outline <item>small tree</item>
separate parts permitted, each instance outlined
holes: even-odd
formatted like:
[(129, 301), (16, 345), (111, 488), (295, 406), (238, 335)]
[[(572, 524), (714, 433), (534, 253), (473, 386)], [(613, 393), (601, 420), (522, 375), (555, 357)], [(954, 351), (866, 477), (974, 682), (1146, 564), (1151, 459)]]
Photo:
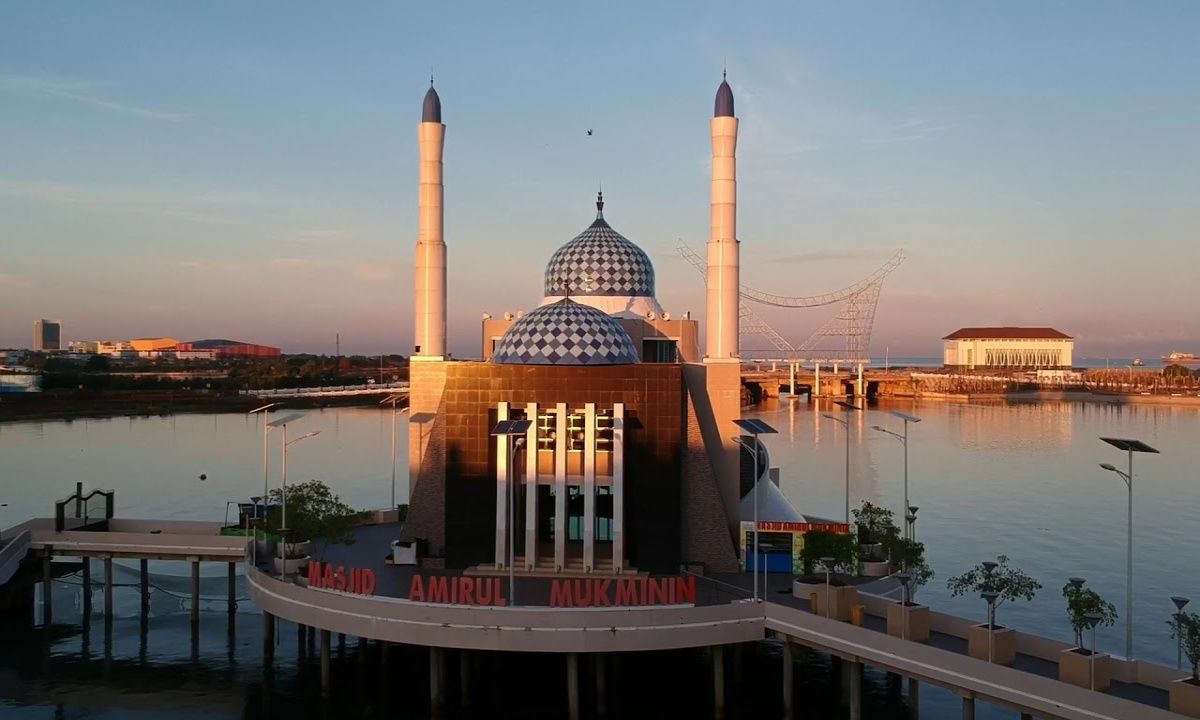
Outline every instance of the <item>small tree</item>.
[[(325, 547), (331, 544), (353, 544), (351, 532), (358, 525), (360, 513), (342, 502), (324, 482), (314, 479), (288, 487), (286, 499), (287, 538), (285, 543), (288, 556), (292, 556), (295, 544), (322, 538)], [(277, 533), (281, 526), (283, 513), (276, 511), (268, 518), (267, 527), (270, 532)], [(270, 489), (269, 504), (283, 506), (283, 496), (280, 488)]]
[(860, 508), (854, 509), (852, 512), (857, 530), (859, 544), (883, 543), (898, 535), (899, 531), (894, 522), (894, 516), (892, 511), (864, 499)]
[(927, 563), (924, 556), (924, 544), (919, 542), (902, 538), (894, 538), (888, 545), (888, 550), (893, 562), (898, 563), (902, 566), (905, 572), (909, 573), (912, 579), (909, 588), (908, 595), (910, 602), (914, 598), (918, 588), (928, 583), (936, 574)]
[(1192, 667), (1191, 683), (1200, 685), (1200, 615), (1186, 611), (1181, 611), (1167, 622), (1171, 630), (1171, 637), (1178, 640), (1182, 645), (1183, 653), (1187, 658)]
[[(997, 597), (994, 607), (998, 607), (1007, 601), (1021, 599), (1030, 601), (1041, 587), (1040, 583), (1019, 569), (1008, 564), (1008, 556), (1001, 555), (996, 558), (996, 565), (990, 570), (982, 563), (962, 574), (949, 579), (947, 585), (954, 597), (970, 593), (997, 592)], [(990, 629), (995, 629), (994, 617), (988, 619)]]
[(1100, 617), (1098, 624), (1107, 627), (1113, 626), (1118, 617), (1115, 607), (1110, 603), (1102, 599), (1095, 591), (1077, 586), (1068, 582), (1062, 589), (1062, 594), (1067, 600), (1067, 612), (1074, 634), (1075, 646), (1083, 648), (1083, 631), (1089, 627), (1085, 616), (1090, 613), (1094, 613)]
[(803, 534), (803, 545), (800, 556), (805, 576), (813, 575), (815, 565), (824, 557), (834, 558), (836, 567), (848, 568), (852, 565), (855, 552), (853, 535), (823, 530), (811, 530)]

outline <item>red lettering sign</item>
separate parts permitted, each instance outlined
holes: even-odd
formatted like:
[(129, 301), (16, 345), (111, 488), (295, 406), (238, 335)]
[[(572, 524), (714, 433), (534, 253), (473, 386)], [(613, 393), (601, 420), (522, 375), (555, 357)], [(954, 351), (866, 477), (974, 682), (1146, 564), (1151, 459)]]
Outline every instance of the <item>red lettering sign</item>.
[(376, 587), (376, 577), (373, 570), (361, 568), (351, 568), (348, 572), (344, 566), (334, 566), (330, 564), (316, 561), (310, 561), (308, 567), (308, 584), (310, 588), (327, 589), (358, 594), (373, 595)]
[(801, 533), (811, 531), (826, 531), (838, 533), (849, 533), (849, 526), (843, 523), (807, 523), (772, 521), (759, 521), (758, 526), (759, 531)]

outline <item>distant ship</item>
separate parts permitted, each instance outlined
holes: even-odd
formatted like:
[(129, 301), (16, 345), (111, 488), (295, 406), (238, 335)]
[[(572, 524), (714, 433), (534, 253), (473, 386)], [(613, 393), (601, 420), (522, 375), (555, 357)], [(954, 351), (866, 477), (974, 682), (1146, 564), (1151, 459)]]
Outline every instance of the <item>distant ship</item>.
[(1173, 352), (1160, 358), (1165, 364), (1190, 365), (1195, 365), (1200, 364), (1200, 357), (1192, 353)]
[(1140, 358), (1136, 358), (1132, 360), (1132, 366), (1139, 367), (1144, 366), (1144, 361)]

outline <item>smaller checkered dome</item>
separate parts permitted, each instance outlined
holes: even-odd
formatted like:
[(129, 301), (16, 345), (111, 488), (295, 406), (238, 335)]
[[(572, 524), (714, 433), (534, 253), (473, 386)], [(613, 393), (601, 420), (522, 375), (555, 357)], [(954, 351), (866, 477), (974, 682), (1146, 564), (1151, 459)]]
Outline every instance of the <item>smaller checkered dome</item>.
[(617, 320), (597, 309), (566, 299), (537, 308), (515, 322), (498, 342), (493, 357), (493, 362), (505, 364), (550, 365), (616, 365), (637, 363), (639, 358), (630, 336)]
[(597, 217), (589, 227), (554, 253), (547, 265), (544, 276), (544, 295), (549, 296), (594, 296), (655, 297), (654, 270), (649, 257), (642, 249), (613, 229), (603, 218), (604, 200), (600, 193), (597, 202)]

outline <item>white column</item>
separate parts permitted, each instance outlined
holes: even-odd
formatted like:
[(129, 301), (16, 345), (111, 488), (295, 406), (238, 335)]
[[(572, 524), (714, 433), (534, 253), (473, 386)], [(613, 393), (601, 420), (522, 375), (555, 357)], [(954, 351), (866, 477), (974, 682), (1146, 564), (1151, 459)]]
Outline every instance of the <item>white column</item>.
[(820, 366), (819, 362), (814, 362), (814, 383), (812, 393), (813, 398), (820, 396)]
[(622, 402), (613, 405), (612, 470), (613, 541), (612, 545), (614, 571), (619, 573), (623, 570), (625, 553), (623, 527), (624, 503), (623, 431), (624, 427), (624, 407)]
[(442, 357), (445, 353), (446, 325), (446, 248), (443, 237), (444, 214), (443, 209), (443, 153), (445, 125), (439, 122), (423, 122), (418, 125), (419, 152), (420, 156), (418, 214), (418, 241), (415, 254), (414, 313), (414, 346), (419, 349), (415, 354), (426, 357)]
[(595, 566), (595, 528), (596, 506), (596, 469), (595, 464), (596, 442), (596, 405), (588, 402), (585, 406), (585, 432), (583, 466), (584, 519), (583, 538), (583, 556), (585, 572), (592, 572)]
[(567, 429), (567, 405), (559, 402), (556, 407), (555, 458), (555, 561), (556, 571), (561, 571), (565, 566), (566, 539), (567, 527), (566, 519), (567, 501), (567, 452), (569, 445)]
[(534, 570), (536, 565), (538, 476), (538, 405), (530, 402), (527, 406), (527, 417), (534, 421), (529, 428), (526, 441), (525, 489), (526, 493), (525, 512), (525, 567), (528, 572)]
[[(496, 569), (505, 569), (507, 560), (507, 490), (509, 462), (508, 447), (509, 438), (505, 436), (496, 436), (497, 458), (495, 559)], [(507, 402), (500, 402), (498, 406), (497, 420), (504, 420), (509, 419), (509, 406)]]
[(736, 151), (738, 119), (730, 116), (713, 117), (710, 124), (712, 144), (712, 169), (710, 219), (710, 237), (707, 245), (706, 318), (706, 359), (710, 361), (735, 361), (739, 353), (739, 275), (740, 271), (739, 248), (736, 231)]

